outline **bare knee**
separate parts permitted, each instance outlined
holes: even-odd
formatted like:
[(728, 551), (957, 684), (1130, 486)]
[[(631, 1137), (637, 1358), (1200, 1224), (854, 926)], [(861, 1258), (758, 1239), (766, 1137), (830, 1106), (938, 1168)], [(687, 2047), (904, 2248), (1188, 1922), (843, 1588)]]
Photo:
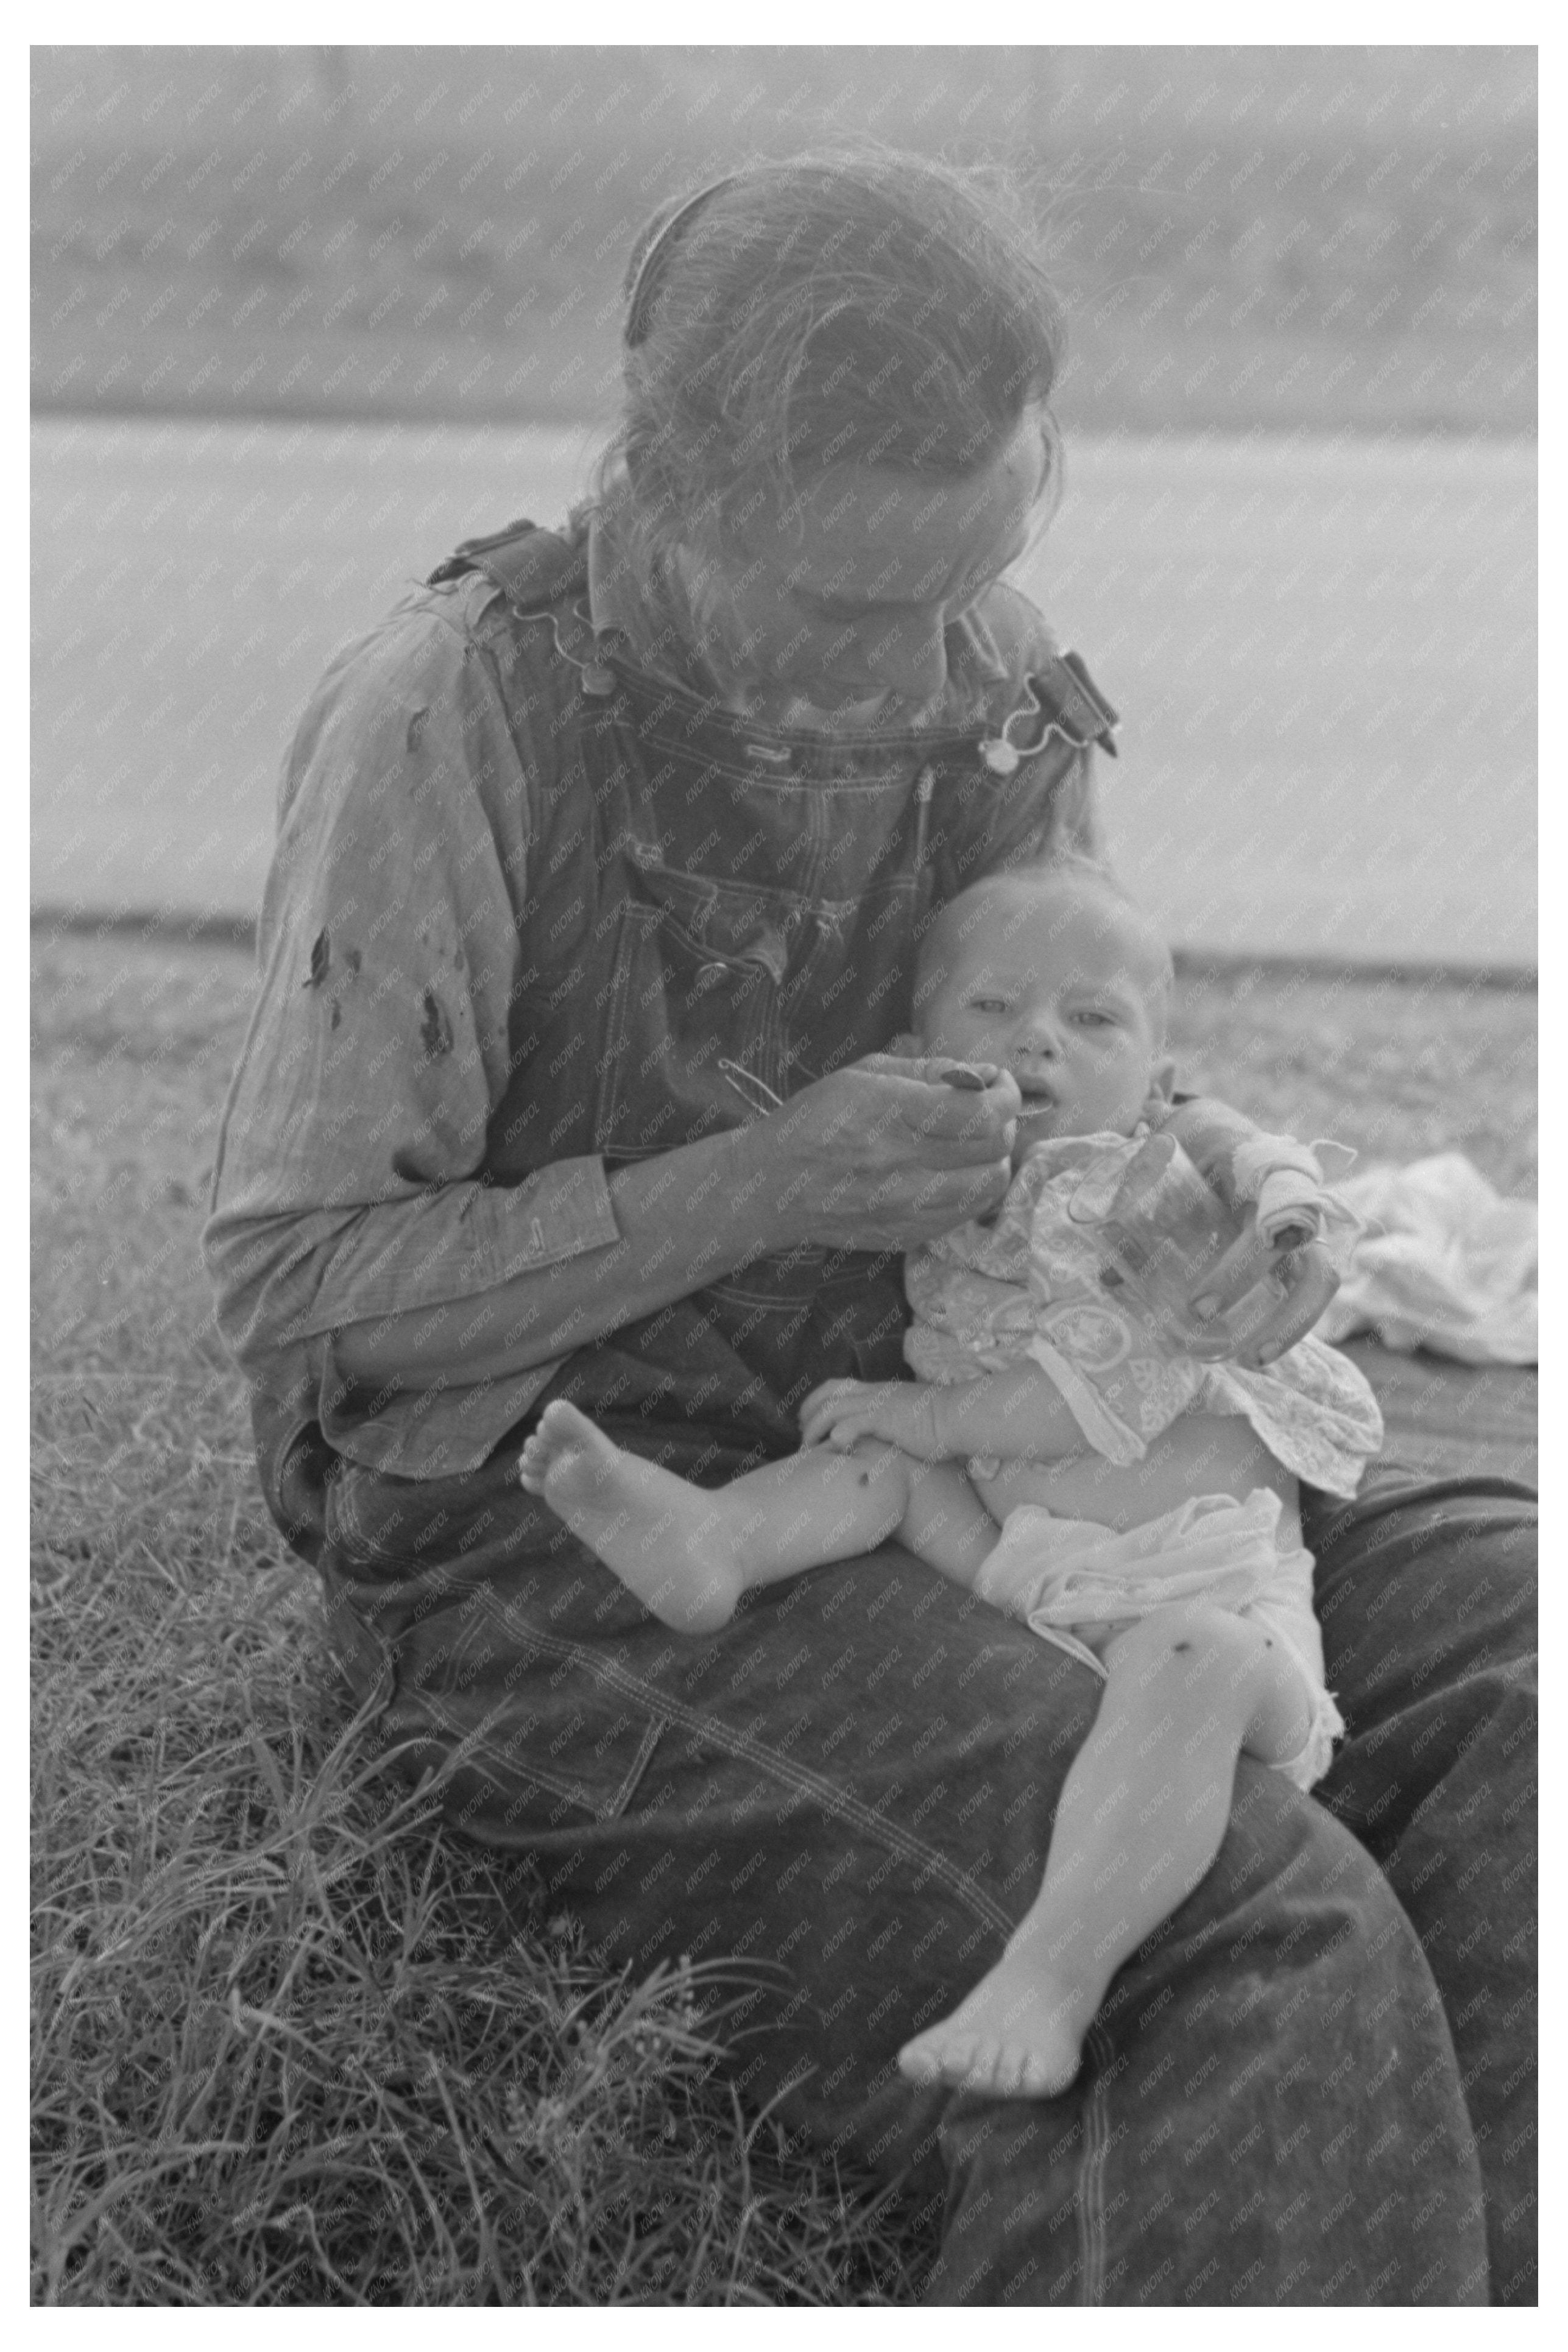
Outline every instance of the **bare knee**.
[(879, 1439), (863, 1437), (853, 1443), (847, 1457), (858, 1466), (860, 1485), (906, 1504), (910, 1484), (911, 1459), (894, 1446)]
[(1238, 1685), (1269, 1665), (1281, 1648), (1278, 1639), (1262, 1627), (1212, 1604), (1199, 1603), (1152, 1611), (1113, 1639), (1104, 1654), (1108, 1669), (1145, 1681), (1175, 1671), (1186, 1681), (1234, 1680)]

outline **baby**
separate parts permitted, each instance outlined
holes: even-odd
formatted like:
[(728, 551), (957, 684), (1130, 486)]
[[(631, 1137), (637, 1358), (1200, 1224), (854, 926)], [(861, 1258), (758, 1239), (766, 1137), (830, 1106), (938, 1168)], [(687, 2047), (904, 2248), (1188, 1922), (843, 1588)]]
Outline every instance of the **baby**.
[[(1372, 1391), (1349, 1361), (1310, 1337), (1258, 1372), (1188, 1353), (1108, 1252), (1102, 1223), (1133, 1160), (1173, 1114), (1164, 1034), (1173, 980), (1168, 950), (1112, 877), (1085, 864), (993, 878), (950, 902), (926, 937), (916, 987), (921, 1049), (951, 1078), (1016, 1085), (1020, 1097), (1012, 1183), (1000, 1209), (910, 1255), (904, 1272), (913, 1323), (904, 1344), (914, 1381), (825, 1383), (804, 1402), (802, 1452), (709, 1492), (616, 1448), (569, 1403), (551, 1403), (521, 1454), (521, 1476), (664, 1622), (689, 1633), (716, 1630), (749, 1590), (871, 1550), (889, 1538), (1068, 1651), (1105, 1681), (1098, 1719), (1065, 1780), (1040, 1893), (973, 1993), (899, 2053), (905, 2074), (998, 2095), (1044, 2098), (1065, 2089), (1079, 2070), (1083, 2037), (1117, 1969), (1211, 1867), (1227, 1824), (1237, 1753), (1258, 1757), (1305, 1790), (1324, 1773), (1342, 1721), (1329, 1694), (1298, 1509), (1297, 1478), (1349, 1496), (1383, 1435)], [(1202, 1493), (1149, 1446), (1180, 1415), (1202, 1417)], [(1315, 1173), (1310, 1157), (1284, 1139), (1262, 1139), (1287, 1169)], [(1247, 1189), (1255, 1196), (1269, 1154), (1255, 1151)]]

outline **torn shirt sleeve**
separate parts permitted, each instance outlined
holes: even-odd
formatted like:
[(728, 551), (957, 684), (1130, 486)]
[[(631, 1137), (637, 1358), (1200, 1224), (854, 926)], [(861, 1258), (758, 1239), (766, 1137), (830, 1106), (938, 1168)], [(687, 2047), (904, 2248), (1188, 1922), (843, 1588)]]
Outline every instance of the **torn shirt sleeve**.
[[(282, 788), (279, 840), (260, 921), (261, 992), (224, 1118), (205, 1248), (225, 1337), (248, 1373), (276, 1381), (287, 1359), (307, 1353), (328, 1437), (358, 1458), (384, 1460), (419, 1387), (416, 1363), (397, 1397), (355, 1402), (331, 1375), (330, 1334), (347, 1325), (460, 1302), (618, 1238), (605, 1169), (597, 1158), (561, 1160), (514, 1186), (482, 1181), (488, 1126), (511, 1074), (510, 1018), (521, 963), (520, 923), (529, 839), (527, 776), (487, 655), (440, 614), (416, 602), (342, 654), (324, 677), (297, 733)], [(465, 1451), (478, 1460), (552, 1374), (552, 1364), (502, 1377), (505, 1332), (479, 1328), (472, 1341), (472, 1386), (489, 1404), (466, 1420)], [(447, 1380), (423, 1423), (459, 1414), (463, 1390)]]

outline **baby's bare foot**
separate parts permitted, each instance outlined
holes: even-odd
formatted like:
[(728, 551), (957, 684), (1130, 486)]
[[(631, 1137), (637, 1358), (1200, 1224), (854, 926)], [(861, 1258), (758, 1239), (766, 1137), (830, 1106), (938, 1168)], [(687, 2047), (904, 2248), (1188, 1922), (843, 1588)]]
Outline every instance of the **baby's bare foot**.
[(743, 1583), (738, 1568), (724, 1549), (714, 1496), (616, 1445), (573, 1405), (558, 1400), (546, 1406), (519, 1460), (520, 1483), (542, 1498), (658, 1617), (678, 1631), (695, 1633), (715, 1630), (731, 1617)]
[(1080, 2070), (1083, 2037), (1099, 2004), (1079, 1985), (1047, 1976), (1024, 1955), (1007, 1953), (952, 2013), (916, 2035), (899, 2052), (898, 2069), (909, 2079), (923, 2087), (938, 2081), (979, 2095), (1046, 2100), (1066, 2090)]

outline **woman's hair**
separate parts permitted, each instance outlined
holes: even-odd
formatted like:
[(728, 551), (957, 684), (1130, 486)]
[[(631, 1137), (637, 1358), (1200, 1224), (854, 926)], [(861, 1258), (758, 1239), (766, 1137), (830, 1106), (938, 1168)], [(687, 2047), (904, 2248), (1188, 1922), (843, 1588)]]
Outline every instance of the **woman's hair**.
[(1060, 310), (1018, 208), (995, 177), (866, 146), (755, 165), (668, 206), (647, 225), (631, 259), (624, 417), (598, 472), (600, 496), (616, 483), (618, 514), (645, 559), (679, 540), (703, 539), (730, 513), (788, 508), (799, 479), (837, 463), (881, 464), (935, 478), (959, 477), (995, 457), (1028, 409), (1038, 409), (1051, 460), (1047, 483), (1057, 488), (1058, 450), (1047, 404), (1064, 349)]

